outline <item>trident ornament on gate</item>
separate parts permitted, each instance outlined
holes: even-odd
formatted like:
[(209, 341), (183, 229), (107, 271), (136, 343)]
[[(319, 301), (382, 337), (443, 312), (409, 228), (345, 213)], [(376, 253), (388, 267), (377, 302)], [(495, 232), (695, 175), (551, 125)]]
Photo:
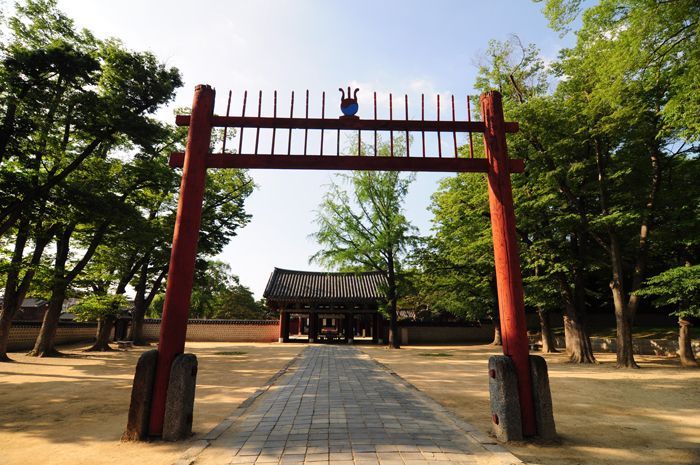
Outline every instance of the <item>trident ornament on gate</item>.
[(359, 88), (355, 89), (353, 97), (351, 99), (351, 88), (352, 87), (348, 86), (348, 93), (346, 98), (344, 90), (342, 88), (338, 88), (342, 95), (340, 108), (343, 114), (342, 118), (358, 118), (356, 114), (359, 108), (357, 101), (357, 95)]

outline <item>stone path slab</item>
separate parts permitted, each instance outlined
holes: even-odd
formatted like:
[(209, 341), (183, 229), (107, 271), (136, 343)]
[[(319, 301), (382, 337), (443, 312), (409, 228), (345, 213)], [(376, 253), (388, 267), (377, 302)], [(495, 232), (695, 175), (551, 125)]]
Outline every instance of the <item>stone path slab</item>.
[(523, 463), (487, 436), (475, 431), (471, 426), (456, 418), (429, 398), (355, 348), (347, 346), (309, 346), (298, 356), (285, 375), (280, 377), (267, 391), (259, 393), (246, 409), (225, 420), (176, 463), (201, 465), (266, 464), (291, 465), (295, 464), (334, 465), (515, 464)]

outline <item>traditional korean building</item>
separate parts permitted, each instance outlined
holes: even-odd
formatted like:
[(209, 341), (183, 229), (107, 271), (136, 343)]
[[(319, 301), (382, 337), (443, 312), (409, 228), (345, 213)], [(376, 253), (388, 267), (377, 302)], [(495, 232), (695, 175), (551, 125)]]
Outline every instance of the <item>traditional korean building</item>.
[(299, 271), (275, 268), (263, 293), (269, 307), (280, 312), (280, 343), (295, 340), (313, 342), (327, 342), (344, 341), (350, 343), (361, 340), (377, 343), (382, 341), (383, 318), (379, 312), (380, 303), (386, 300), (386, 277), (380, 272), (339, 273)]

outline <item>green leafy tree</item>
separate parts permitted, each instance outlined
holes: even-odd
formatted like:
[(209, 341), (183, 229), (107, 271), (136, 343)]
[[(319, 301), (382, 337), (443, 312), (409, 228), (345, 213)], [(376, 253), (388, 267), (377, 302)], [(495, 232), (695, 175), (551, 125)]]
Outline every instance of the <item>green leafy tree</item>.
[(129, 303), (125, 296), (117, 294), (109, 295), (94, 295), (84, 298), (76, 305), (71, 307), (71, 311), (75, 313), (78, 321), (98, 321), (98, 330), (95, 343), (86, 351), (98, 351), (103, 352), (112, 350), (109, 344), (111, 331), (118, 316), (125, 313), (128, 309)]
[[(128, 51), (116, 40), (99, 41), (86, 30), (77, 32), (71, 20), (58, 10), (54, 0), (28, 0), (17, 5), (15, 16), (9, 19), (9, 38), (3, 46), (0, 67), (0, 112), (3, 116), (0, 131), (0, 232), (11, 245), (3, 268), (6, 273), (4, 301), (0, 321), (0, 358), (6, 359), (6, 345), (12, 318), (30, 286), (47, 245), (56, 237), (65, 244), (67, 231), (80, 232), (85, 228), (60, 215), (69, 199), (89, 196), (90, 185), (83, 185), (84, 194), (76, 193), (78, 172), (92, 160), (105, 159), (116, 150), (130, 150), (135, 146), (148, 147), (162, 136), (163, 126), (149, 116), (170, 99), (181, 82), (178, 70), (161, 65), (152, 54)], [(91, 241), (81, 243), (89, 250)], [(71, 191), (74, 197), (61, 198)]]
[[(585, 168), (592, 171), (585, 187), (596, 202), (596, 209), (590, 211), (587, 232), (600, 247), (609, 264), (611, 294), (617, 325), (617, 366), (622, 367), (638, 367), (633, 357), (632, 326), (641, 298), (636, 294), (647, 273), (653, 235), (666, 225), (657, 220), (662, 190), (682, 188), (668, 179), (668, 168), (689, 153), (697, 153), (698, 122), (696, 82), (696, 70), (700, 63), (698, 32), (699, 4), (690, 1), (654, 2), (639, 0), (606, 0), (586, 10), (575, 47), (564, 51), (558, 69), (565, 78), (556, 89), (577, 112), (579, 134), (591, 155)], [(558, 2), (570, 9), (577, 4)]]
[(679, 353), (682, 366), (689, 367), (695, 367), (699, 366), (694, 354), (689, 329), (692, 325), (691, 318), (700, 318), (700, 265), (690, 266), (689, 265), (672, 268), (646, 280), (642, 288), (635, 293), (640, 296), (656, 297), (651, 302), (658, 307), (671, 307), (675, 309), (671, 314), (678, 316), (679, 332)]
[(444, 311), (468, 320), (478, 320), (489, 317), (495, 321), (494, 343), (500, 344), (500, 331), (493, 259), (493, 248), (489, 220), (487, 184), (484, 177), (467, 174), (442, 179), (439, 189), (432, 197), (431, 210), (433, 214), (433, 235), (425, 239), (421, 247), (417, 249), (415, 258), (421, 273), (417, 280), (418, 293), (430, 308), (440, 312)]
[(527, 168), (524, 173), (512, 176), (515, 203), (527, 305), (536, 308), (540, 314), (543, 345), (553, 346), (547, 326), (548, 318), (547, 312), (557, 308), (563, 308), (566, 349), (571, 361), (577, 363), (591, 363), (595, 361), (585, 322), (587, 308), (586, 295), (591, 270), (595, 269), (598, 258), (589, 254), (591, 238), (587, 233), (588, 213), (587, 206), (590, 201), (584, 188), (588, 171), (583, 169), (588, 158), (586, 147), (577, 131), (576, 111), (557, 95), (549, 93), (551, 76), (535, 46), (524, 46), (516, 36), (505, 42), (491, 41), (477, 78), (477, 88), (482, 91), (496, 88), (503, 94), (506, 117), (520, 122), (520, 132), (509, 137), (509, 150), (512, 157), (525, 159)]
[[(413, 228), (402, 212), (404, 201), (413, 177), (403, 177), (397, 172), (367, 172), (360, 171), (338, 177), (339, 182), (331, 184), (317, 212), (318, 231), (313, 236), (321, 248), (311, 259), (320, 264), (345, 271), (379, 271), (387, 277), (387, 288), (388, 312), (390, 321), (389, 341), (392, 348), (399, 348), (400, 344), (397, 326), (397, 306), (403, 262), (415, 238)], [(380, 144), (378, 151), (380, 156), (388, 156), (389, 148), (386, 144)], [(395, 147), (404, 147), (403, 143), (396, 143)], [(395, 156), (403, 156), (395, 149)]]

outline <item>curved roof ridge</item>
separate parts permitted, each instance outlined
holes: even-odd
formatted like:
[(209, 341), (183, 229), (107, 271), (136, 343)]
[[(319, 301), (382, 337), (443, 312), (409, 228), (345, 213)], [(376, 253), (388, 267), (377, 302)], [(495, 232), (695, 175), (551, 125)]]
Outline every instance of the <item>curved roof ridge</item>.
[(337, 272), (319, 271), (289, 270), (275, 267), (269, 279), (263, 296), (269, 300), (276, 301), (315, 302), (326, 301), (331, 302), (348, 301), (363, 302), (374, 302), (387, 297), (383, 291), (386, 283), (386, 278), (382, 272), (376, 271)]
[(321, 275), (339, 275), (337, 276), (346, 275), (368, 275), (372, 274), (383, 275), (383, 272), (379, 271), (340, 271), (316, 271), (296, 270), (286, 269), (275, 267), (273, 273), (280, 272), (312, 275), (310, 274)]

